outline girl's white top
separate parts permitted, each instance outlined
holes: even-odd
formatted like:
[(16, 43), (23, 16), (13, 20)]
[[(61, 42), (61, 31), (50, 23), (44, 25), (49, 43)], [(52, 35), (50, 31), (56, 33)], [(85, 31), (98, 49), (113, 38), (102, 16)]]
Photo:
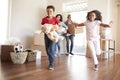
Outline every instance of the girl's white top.
[(91, 22), (88, 20), (84, 22), (84, 24), (86, 27), (86, 35), (88, 40), (93, 40), (101, 38), (100, 37), (100, 32), (99, 34), (100, 30), (100, 26), (101, 22), (102, 21), (96, 20), (92, 22)]

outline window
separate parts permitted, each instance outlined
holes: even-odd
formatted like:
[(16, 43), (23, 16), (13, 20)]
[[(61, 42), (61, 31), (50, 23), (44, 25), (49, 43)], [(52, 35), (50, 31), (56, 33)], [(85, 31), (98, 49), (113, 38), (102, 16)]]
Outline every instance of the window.
[(76, 2), (72, 3), (74, 2), (70, 3), (63, 4), (63, 12), (71, 12), (82, 11), (87, 10), (88, 5), (88, 1), (86, 0), (85, 0), (78, 2)]

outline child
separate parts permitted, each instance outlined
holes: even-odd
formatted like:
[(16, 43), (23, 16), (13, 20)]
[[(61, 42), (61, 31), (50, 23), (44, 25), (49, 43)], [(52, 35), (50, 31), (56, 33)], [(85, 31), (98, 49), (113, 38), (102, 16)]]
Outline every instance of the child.
[[(99, 55), (101, 54), (100, 43), (100, 33), (99, 35), (100, 26), (106, 27), (110, 27), (110, 25), (102, 23), (102, 19), (101, 12), (98, 11), (98, 10), (94, 10), (89, 12), (88, 13), (86, 18), (88, 19), (83, 23), (79, 23), (81, 24), (73, 23), (77, 26), (86, 26), (86, 30), (87, 42), (88, 46), (90, 49), (94, 62), (94, 70), (98, 70), (98, 62), (96, 54)], [(110, 24), (112, 23), (111, 21)]]
[[(55, 43), (49, 39), (47, 35), (46, 34), (44, 35), (45, 45), (46, 50), (49, 60), (49, 69), (52, 70), (54, 69), (54, 63), (55, 57), (54, 56), (56, 52), (56, 43)], [(53, 15), (53, 14), (55, 10), (54, 6), (50, 5), (49, 6), (48, 5), (46, 9), (47, 13), (47, 16), (43, 18), (41, 23), (42, 25), (46, 24), (50, 24), (54, 25), (59, 24), (59, 22)], [(55, 30), (56, 30), (56, 28), (52, 28)]]

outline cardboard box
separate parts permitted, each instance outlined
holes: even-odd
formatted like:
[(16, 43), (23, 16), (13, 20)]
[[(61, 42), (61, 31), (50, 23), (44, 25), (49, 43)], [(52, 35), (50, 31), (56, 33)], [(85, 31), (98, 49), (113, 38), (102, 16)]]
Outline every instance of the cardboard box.
[(1, 60), (2, 62), (6, 61), (11, 62), (10, 52), (14, 52), (14, 45), (1, 45)]
[(33, 43), (35, 45), (44, 45), (44, 33), (39, 34), (35, 33), (34, 32)]
[(44, 35), (44, 33), (38, 34), (39, 33), (34, 33), (33, 42), (32, 46), (31, 44), (31, 49), (36, 50), (42, 51), (41, 52), (41, 56), (47, 56), (47, 54), (45, 48)]
[(84, 32), (83, 31), (83, 27), (77, 27), (73, 24), (68, 24), (68, 33), (72, 34), (76, 34)]
[(36, 50), (40, 50), (41, 52), (41, 56), (47, 56), (46, 49), (45, 51), (45, 46), (43, 45), (36, 45), (32, 44), (31, 47), (31, 49)]

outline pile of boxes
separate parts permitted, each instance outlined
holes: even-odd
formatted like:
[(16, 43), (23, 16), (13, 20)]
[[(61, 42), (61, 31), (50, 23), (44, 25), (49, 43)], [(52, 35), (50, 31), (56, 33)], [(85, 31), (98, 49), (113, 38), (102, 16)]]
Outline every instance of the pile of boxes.
[(33, 40), (33, 42), (31, 46), (31, 49), (36, 50), (40, 50), (42, 52), (41, 56), (47, 56), (45, 48), (44, 39), (44, 33), (38, 34), (40, 33), (34, 33)]

